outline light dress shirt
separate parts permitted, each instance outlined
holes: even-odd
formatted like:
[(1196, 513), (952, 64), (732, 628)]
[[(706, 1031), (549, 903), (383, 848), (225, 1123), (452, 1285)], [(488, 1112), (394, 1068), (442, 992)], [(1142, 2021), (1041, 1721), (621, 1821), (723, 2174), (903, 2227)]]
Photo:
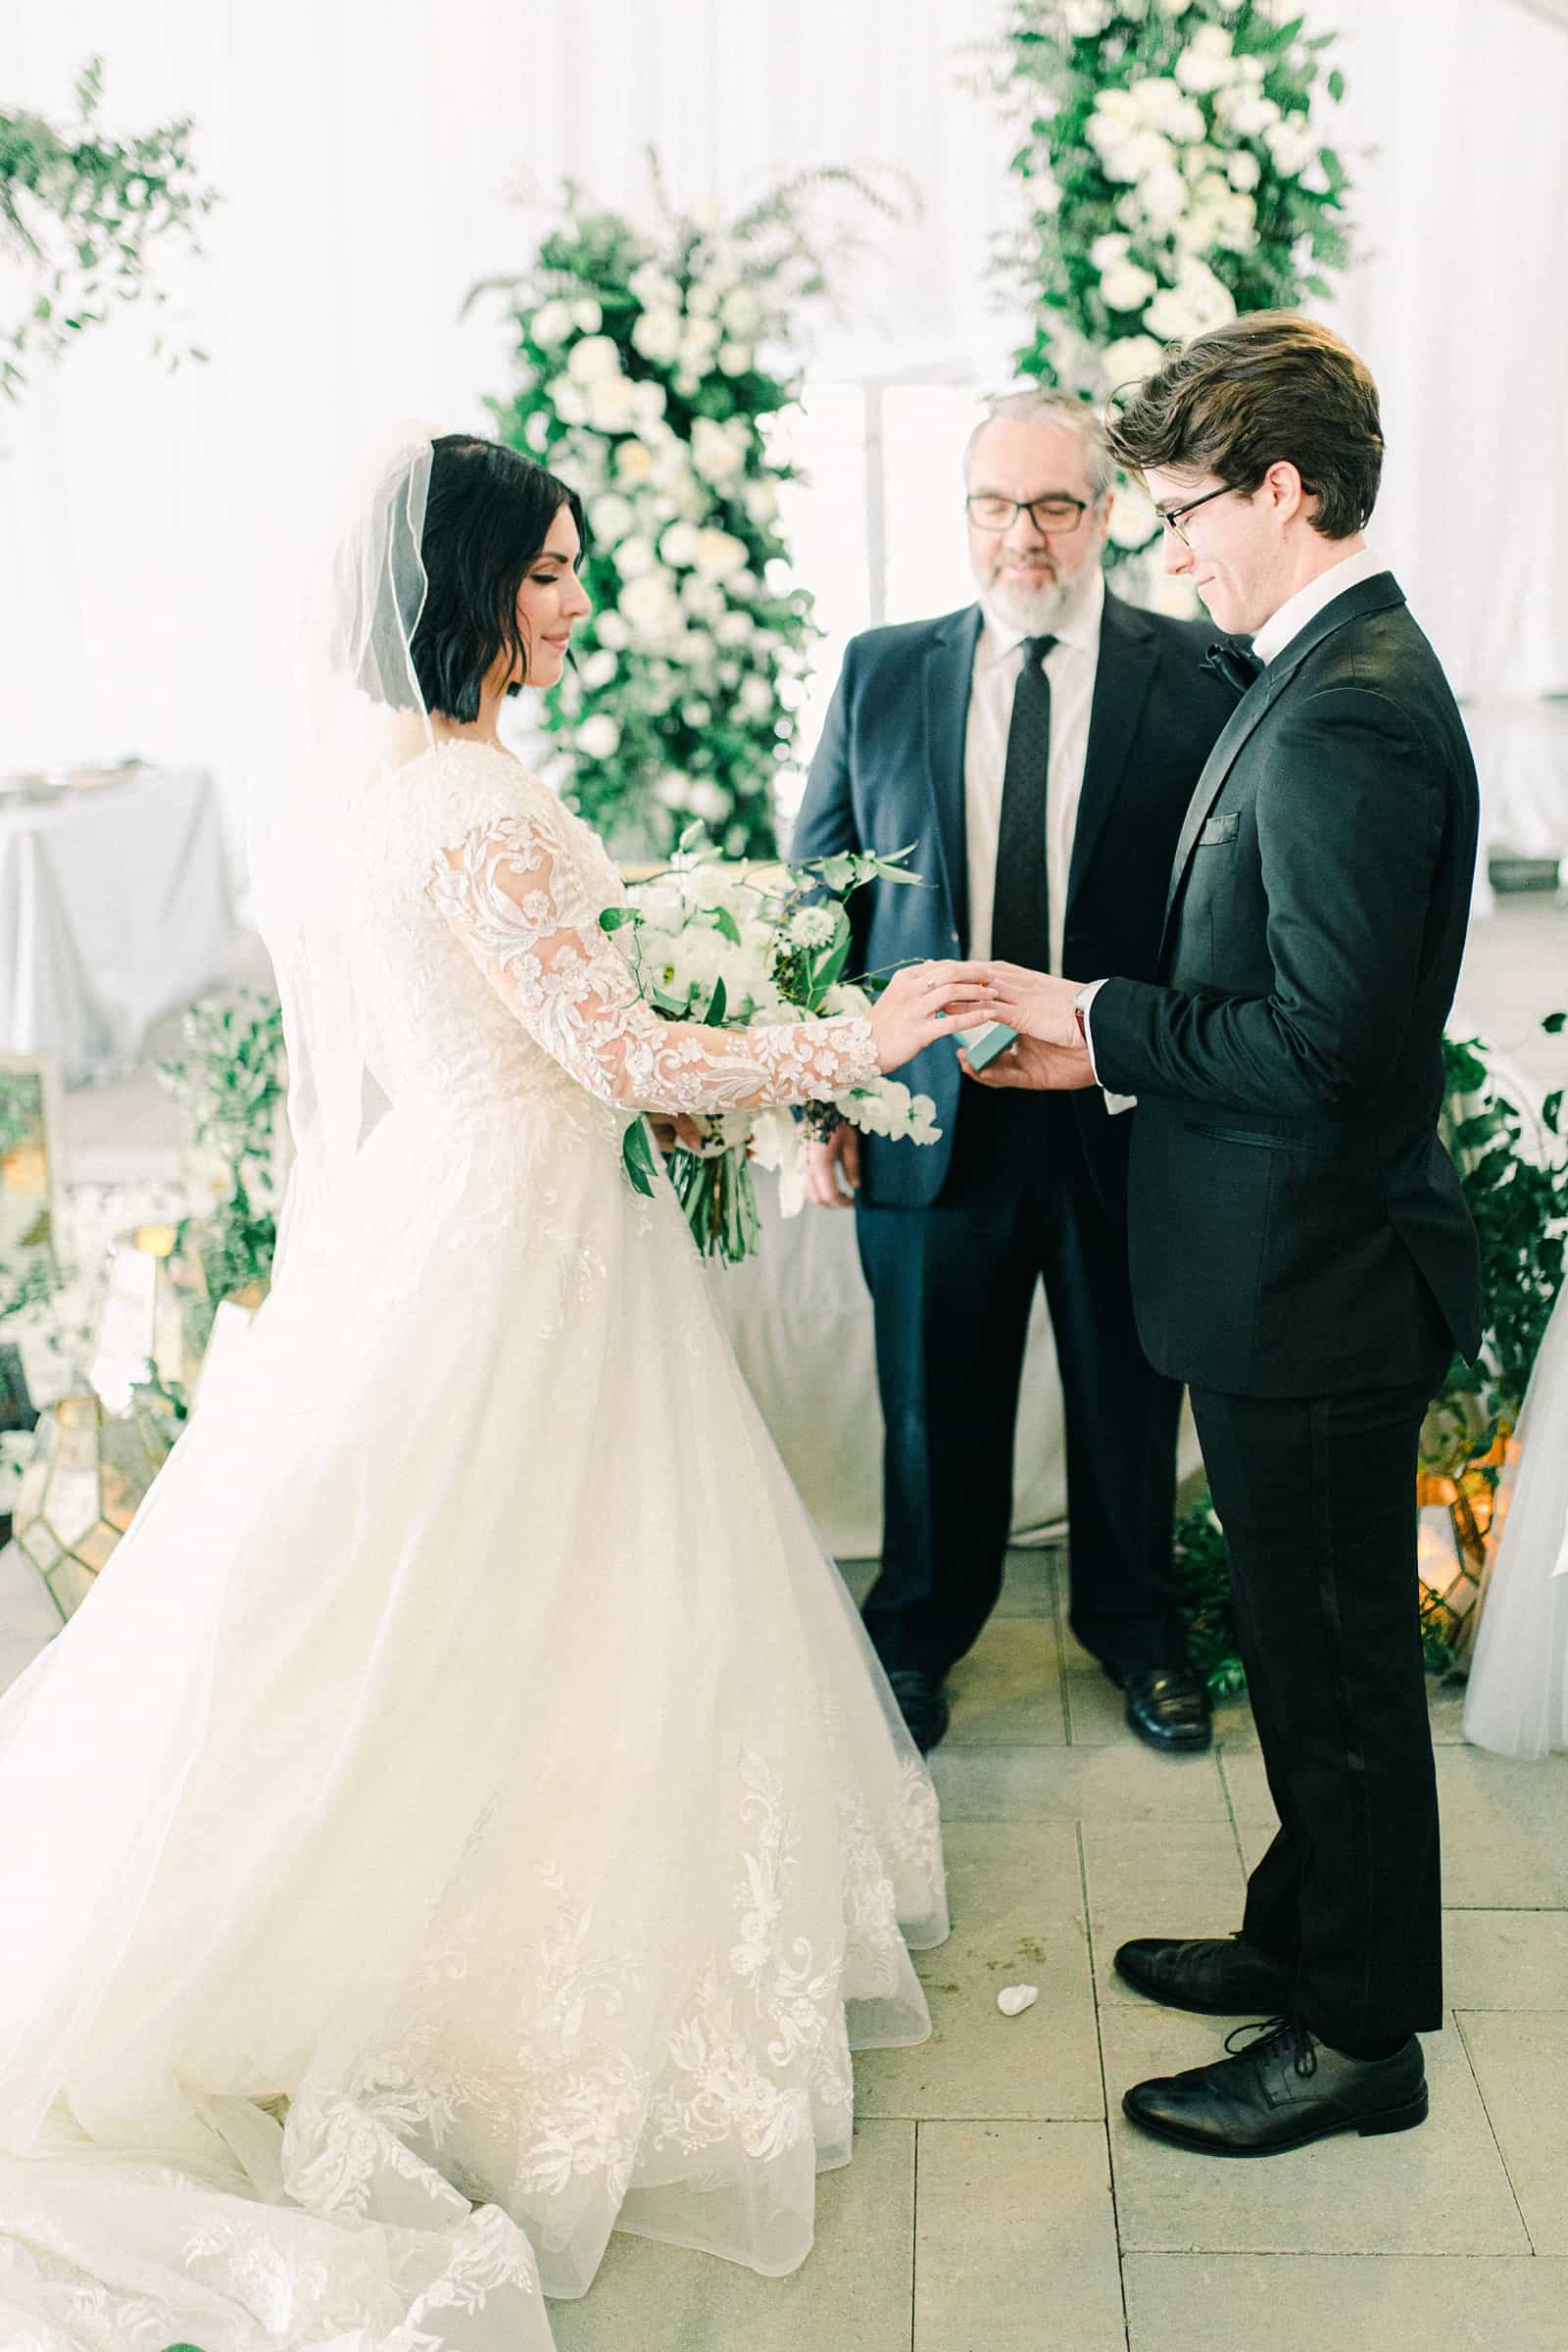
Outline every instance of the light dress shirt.
[[(1365, 547), (1340, 560), (1286, 601), (1252, 637), (1252, 652), (1267, 666), (1337, 597), (1389, 569), (1386, 564), (1370, 546)], [(1097, 1079), (1099, 1074), (1093, 1058), (1092, 1012), (1094, 999), (1105, 980), (1096, 980), (1086, 993), (1083, 1006), (1085, 1039)], [(1137, 1098), (1105, 1091), (1106, 1107), (1114, 1114), (1135, 1106)]]
[[(1055, 618), (1036, 633), (1057, 637), (1043, 664), (1051, 691), (1051, 725), (1045, 808), (1049, 885), (1050, 972), (1060, 975), (1068, 878), (1087, 753), (1104, 596), (1104, 579), (1098, 563), (1090, 563), (1072, 583)], [(998, 846), (1007, 743), (1014, 694), (1021, 671), (1024, 632), (1005, 621), (982, 599), (984, 619), (974, 658), (966, 733), (964, 774), (969, 957), (984, 962), (991, 955)]]

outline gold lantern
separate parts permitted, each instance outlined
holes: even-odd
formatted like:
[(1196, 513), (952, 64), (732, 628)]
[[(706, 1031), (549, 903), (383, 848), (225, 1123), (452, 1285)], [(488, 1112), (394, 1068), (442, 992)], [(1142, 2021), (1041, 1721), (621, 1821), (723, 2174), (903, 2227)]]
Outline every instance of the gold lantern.
[(130, 1523), (178, 1433), (172, 1415), (152, 1402), (140, 1402), (126, 1415), (109, 1415), (97, 1394), (67, 1396), (39, 1418), (33, 1454), (24, 1474), (15, 1507), (15, 1539), (35, 1568), (64, 1622), (79, 1605)]

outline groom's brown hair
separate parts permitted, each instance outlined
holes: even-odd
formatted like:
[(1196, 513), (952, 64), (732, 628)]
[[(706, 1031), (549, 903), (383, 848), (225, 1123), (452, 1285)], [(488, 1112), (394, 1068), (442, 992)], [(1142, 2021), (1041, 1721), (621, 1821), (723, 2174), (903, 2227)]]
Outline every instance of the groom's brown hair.
[(1384, 448), (1376, 384), (1360, 358), (1330, 329), (1289, 312), (1251, 313), (1171, 351), (1152, 376), (1114, 393), (1106, 426), (1112, 453), (1129, 469), (1172, 468), (1218, 475), (1228, 486), (1250, 494), (1259, 486), (1271, 466), (1283, 460), (1296, 465), (1304, 489), (1318, 500), (1311, 525), (1330, 540), (1348, 538), (1364, 526), (1374, 507), (1381, 479)]

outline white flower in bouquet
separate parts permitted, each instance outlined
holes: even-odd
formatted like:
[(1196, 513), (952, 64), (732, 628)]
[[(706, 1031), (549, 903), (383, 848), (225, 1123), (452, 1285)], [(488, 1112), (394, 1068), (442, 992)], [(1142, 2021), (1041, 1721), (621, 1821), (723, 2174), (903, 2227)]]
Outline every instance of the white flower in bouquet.
[(1108, 388), (1150, 376), (1160, 365), (1163, 355), (1162, 345), (1152, 336), (1144, 335), (1117, 339), (1104, 347), (1102, 357), (1105, 382)]
[(631, 631), (621, 614), (613, 610), (604, 610), (595, 615), (593, 627), (601, 646), (615, 652), (623, 651), (630, 643)]
[(709, 526), (698, 531), (695, 559), (698, 569), (707, 577), (713, 580), (735, 579), (744, 574), (747, 562), (747, 550), (744, 543), (733, 535), (713, 526)]
[(809, 906), (799, 909), (790, 916), (786, 928), (790, 938), (806, 948), (818, 948), (830, 944), (836, 935), (836, 918), (832, 909), (818, 906)]
[(620, 541), (632, 530), (635, 518), (633, 507), (626, 498), (613, 492), (602, 494), (594, 500), (589, 509), (589, 521), (596, 540), (608, 544)]
[(621, 579), (629, 582), (643, 578), (655, 568), (657, 561), (655, 549), (648, 539), (638, 533), (624, 538), (611, 551)]
[(671, 366), (679, 359), (682, 342), (682, 319), (677, 310), (646, 310), (633, 323), (630, 339), (635, 349), (645, 358), (657, 365)]
[(638, 487), (651, 481), (654, 473), (654, 458), (641, 439), (625, 439), (617, 444), (614, 455), (616, 476), (629, 487)]
[(1101, 276), (1101, 293), (1110, 309), (1126, 313), (1140, 313), (1157, 290), (1159, 282), (1153, 273), (1129, 260), (1120, 260)]
[(575, 744), (585, 757), (598, 760), (612, 759), (619, 746), (620, 729), (617, 721), (607, 712), (598, 712), (585, 719), (576, 729)]
[(622, 371), (618, 347), (612, 338), (602, 334), (591, 334), (575, 342), (568, 356), (567, 368), (572, 379), (586, 387), (620, 376)]
[(753, 353), (749, 347), (726, 341), (717, 349), (716, 360), (720, 372), (731, 378), (738, 377), (748, 372), (753, 363)]
[(553, 299), (545, 302), (532, 315), (528, 321), (529, 332), (540, 347), (549, 348), (560, 345), (571, 331), (573, 322), (571, 309), (564, 301)]

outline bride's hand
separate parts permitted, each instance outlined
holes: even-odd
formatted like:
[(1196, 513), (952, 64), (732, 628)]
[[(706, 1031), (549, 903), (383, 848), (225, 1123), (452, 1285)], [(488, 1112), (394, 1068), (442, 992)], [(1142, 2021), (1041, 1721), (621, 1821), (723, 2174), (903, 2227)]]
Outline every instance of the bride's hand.
[(984, 964), (956, 965), (950, 967), (962, 981), (982, 983), (979, 1002), (967, 1007), (963, 1015), (966, 1026), (980, 1020), (1004, 1023), (1020, 1035), (1058, 1048), (1081, 1049), (1082, 1043), (1073, 1006), (1081, 983), (995, 959)]
[(894, 975), (869, 1015), (879, 1069), (884, 1073), (897, 1069), (926, 1048), (984, 1015), (971, 1008), (991, 992), (972, 975), (980, 968), (956, 965), (951, 962), (932, 962), (904, 968)]

